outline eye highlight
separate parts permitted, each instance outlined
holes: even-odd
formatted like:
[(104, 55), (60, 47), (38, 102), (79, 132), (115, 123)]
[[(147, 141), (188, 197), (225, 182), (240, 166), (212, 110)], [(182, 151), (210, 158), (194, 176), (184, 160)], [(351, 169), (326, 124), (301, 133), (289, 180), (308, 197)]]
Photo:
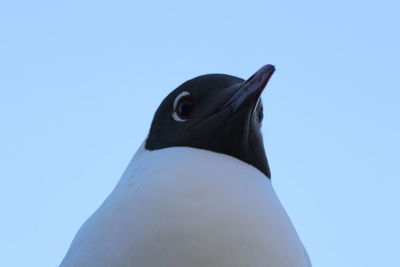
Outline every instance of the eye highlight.
[(195, 104), (192, 97), (189, 92), (185, 91), (184, 91), (175, 98), (173, 106), (173, 111), (172, 117), (175, 121), (182, 122), (186, 121), (187, 120), (191, 117), (193, 112), (195, 108)]

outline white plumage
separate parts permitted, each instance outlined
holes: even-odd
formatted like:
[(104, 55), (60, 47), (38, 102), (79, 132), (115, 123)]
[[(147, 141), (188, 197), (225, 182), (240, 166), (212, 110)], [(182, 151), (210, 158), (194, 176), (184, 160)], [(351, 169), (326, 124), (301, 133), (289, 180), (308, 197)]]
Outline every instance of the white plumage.
[(197, 267), (204, 266), (233, 267), (237, 266), (268, 267), (305, 267), (311, 265), (296, 232), (276, 195), (268, 178), (256, 168), (228, 155), (186, 147), (174, 147), (147, 152), (142, 146), (136, 154), (113, 191), (101, 206), (86, 222), (79, 231), (61, 265), (63, 267), (98, 266), (178, 267), (189, 266)]

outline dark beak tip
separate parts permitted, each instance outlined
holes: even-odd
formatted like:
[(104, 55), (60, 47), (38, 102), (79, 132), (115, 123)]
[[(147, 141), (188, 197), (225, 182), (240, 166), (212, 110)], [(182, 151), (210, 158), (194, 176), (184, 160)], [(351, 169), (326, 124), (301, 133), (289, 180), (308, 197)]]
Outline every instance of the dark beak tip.
[(275, 71), (275, 66), (271, 64), (267, 64), (262, 67), (250, 78), (248, 80), (252, 85), (252, 87), (254, 87), (252, 91), (257, 91), (260, 93), (263, 91), (267, 84), (269, 80)]
[(260, 97), (260, 96), (267, 84), (272, 75), (275, 71), (275, 65), (267, 64), (262, 67), (256, 72), (247, 80), (245, 81), (239, 89), (224, 106), (223, 108), (230, 106), (234, 112), (244, 103), (248, 100), (254, 96)]
[(267, 64), (265, 65), (260, 69), (265, 69), (273, 72), (274, 71), (276, 70), (275, 66), (271, 64)]
[(266, 76), (268, 77), (272, 76), (272, 75), (275, 71), (276, 69), (274, 65), (268, 64), (266, 65), (265, 65), (261, 68), (260, 69), (260, 70), (256, 72), (256, 74), (260, 73), (262, 76)]

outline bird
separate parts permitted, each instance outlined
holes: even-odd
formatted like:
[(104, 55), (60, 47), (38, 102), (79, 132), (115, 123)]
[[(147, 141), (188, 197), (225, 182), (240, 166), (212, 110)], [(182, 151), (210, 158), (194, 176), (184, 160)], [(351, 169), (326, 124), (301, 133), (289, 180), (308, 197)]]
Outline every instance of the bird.
[(86, 220), (77, 233), (61, 263), (61, 267), (101, 266), (132, 267), (184, 267), (238, 266), (267, 267), (311, 267), (311, 261), (290, 219), (272, 187), (270, 170), (264, 146), (261, 130), (263, 115), (262, 93), (275, 70), (273, 65), (268, 64), (262, 67), (247, 80), (226, 74), (209, 74), (196, 77), (185, 82), (168, 94), (156, 111), (147, 136), (134, 155), (116, 186), (98, 209)]

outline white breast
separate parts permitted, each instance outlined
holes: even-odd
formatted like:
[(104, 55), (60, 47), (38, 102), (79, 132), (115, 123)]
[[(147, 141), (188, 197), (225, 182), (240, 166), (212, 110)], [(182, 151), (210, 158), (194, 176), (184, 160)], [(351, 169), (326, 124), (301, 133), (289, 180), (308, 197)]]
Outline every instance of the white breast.
[(310, 266), (302, 245), (288, 217), (275, 194), (270, 181), (257, 169), (233, 157), (203, 150), (184, 147), (174, 147), (150, 152), (141, 148), (131, 162), (116, 187), (100, 208), (88, 219), (77, 234), (61, 266), (149, 266), (153, 267), (200, 266), (231, 266), (295, 267)]

